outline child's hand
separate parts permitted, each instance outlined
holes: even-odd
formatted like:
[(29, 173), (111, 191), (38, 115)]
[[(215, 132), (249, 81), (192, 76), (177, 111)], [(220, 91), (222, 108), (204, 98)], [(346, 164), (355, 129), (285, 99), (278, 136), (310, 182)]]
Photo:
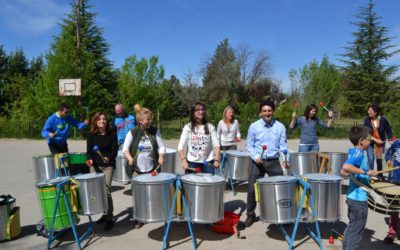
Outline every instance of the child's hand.
[(378, 174), (376, 170), (370, 170), (366, 173), (370, 176), (377, 176)]

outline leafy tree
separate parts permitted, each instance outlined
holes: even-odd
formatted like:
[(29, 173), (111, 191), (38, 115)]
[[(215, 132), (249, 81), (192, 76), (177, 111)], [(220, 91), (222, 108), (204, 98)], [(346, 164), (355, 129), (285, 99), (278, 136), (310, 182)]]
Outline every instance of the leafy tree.
[[(81, 115), (85, 113), (84, 106), (90, 107), (91, 111), (100, 110), (112, 111), (116, 88), (116, 72), (113, 71), (111, 62), (106, 58), (109, 48), (102, 35), (102, 30), (94, 24), (94, 20), (97, 14), (90, 12), (89, 0), (81, 0), (79, 11), (79, 25), (77, 25), (78, 17), (76, 9), (75, 1), (71, 1), (71, 11), (61, 23), (61, 33), (55, 37), (50, 49), (46, 56), (48, 66), (45, 72), (36, 82), (32, 88), (31, 95), (22, 102), (26, 107), (19, 116), (27, 118), (34, 117), (41, 119), (45, 119), (50, 113), (54, 112), (60, 102), (68, 102), (74, 111)], [(58, 80), (64, 78), (81, 78), (82, 82), (82, 97), (62, 97), (58, 96), (59, 89)], [(77, 26), (79, 27), (79, 39), (77, 37)], [(79, 46), (77, 46), (77, 41), (79, 41)]]
[(334, 104), (338, 97), (340, 84), (340, 72), (334, 64), (330, 63), (328, 57), (324, 56), (319, 64), (318, 60), (314, 60), (310, 63), (306, 65), (298, 71), (294, 70), (290, 72), (293, 87), (298, 81), (299, 85), (299, 90), (294, 89), (291, 91), (299, 91), (297, 98), (297, 100), (302, 102), (304, 106), (311, 103), (318, 104), (319, 100), (324, 102), (326, 106), (330, 107)]
[(138, 60), (134, 54), (133, 56), (126, 58), (125, 62), (120, 71), (118, 82), (118, 100), (123, 103), (128, 107), (127, 110), (132, 110), (134, 105), (138, 103), (154, 111), (155, 111), (163, 107), (161, 96), (161, 84), (163, 83), (165, 71), (163, 66), (158, 66), (158, 56), (153, 56), (148, 60), (144, 58)]
[(379, 20), (381, 19), (374, 10), (374, 3), (370, 1), (366, 7), (361, 7), (359, 11), (355, 16), (359, 21), (351, 23), (358, 28), (357, 31), (353, 32), (354, 40), (348, 43), (348, 47), (344, 47), (346, 51), (342, 56), (341, 60), (344, 64), (344, 74), (343, 83), (345, 90), (344, 95), (352, 104), (348, 111), (353, 115), (364, 113), (369, 103), (374, 102), (379, 103), (383, 101), (387, 98), (388, 91), (393, 87), (389, 80), (392, 75), (396, 72), (398, 66), (386, 66), (384, 62), (400, 51), (394, 49), (395, 45), (390, 45), (391, 38), (387, 36), (388, 28), (381, 26)]
[(228, 39), (223, 39), (219, 44), (213, 56), (210, 61), (206, 66), (204, 70), (203, 77), (204, 94), (210, 102), (215, 102), (220, 100), (225, 97), (228, 98), (230, 103), (235, 103), (238, 99), (238, 91), (240, 84), (240, 71), (239, 66), (236, 61), (235, 51), (230, 47)]
[(6, 102), (4, 96), (4, 86), (6, 82), (6, 75), (8, 71), (8, 56), (6, 52), (3, 48), (3, 45), (0, 45), (0, 98), (0, 115), (4, 115), (4, 106)]

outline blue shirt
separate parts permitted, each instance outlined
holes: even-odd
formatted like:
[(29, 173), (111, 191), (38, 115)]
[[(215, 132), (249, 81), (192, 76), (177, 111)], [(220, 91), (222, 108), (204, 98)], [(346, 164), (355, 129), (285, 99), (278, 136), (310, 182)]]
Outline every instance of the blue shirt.
[[(42, 137), (46, 138), (48, 143), (54, 143), (67, 144), (67, 139), (69, 135), (71, 126), (75, 126), (79, 129), (83, 129), (87, 126), (82, 122), (75, 120), (72, 116), (68, 116), (64, 118), (60, 116), (59, 112), (55, 112), (57, 113), (52, 114), (47, 120), (43, 128), (41, 133)], [(50, 131), (52, 133), (56, 133), (55, 137), (50, 139), (49, 135)]]
[[(361, 169), (368, 172), (369, 168), (367, 158), (365, 155), (365, 151), (357, 148), (351, 148), (348, 152), (348, 158), (345, 162), (345, 164), (349, 164)], [(368, 197), (368, 193), (360, 188), (360, 187), (353, 182), (351, 178), (350, 179), (350, 183), (349, 188), (347, 194), (348, 198), (353, 200), (360, 201), (367, 201)], [(354, 177), (359, 181), (364, 184), (368, 186), (369, 184), (369, 176), (365, 174), (354, 174)]]
[[(393, 142), (391, 146), (387, 151), (385, 155), (385, 161), (392, 160), (393, 166), (395, 167), (400, 166), (400, 140), (397, 140)], [(393, 182), (400, 183), (400, 169), (396, 170), (395, 169), (392, 173), (391, 180)], [(393, 156), (393, 160), (392, 158)]]
[(317, 129), (318, 125), (324, 128), (329, 128), (327, 124), (323, 121), (317, 118), (315, 119), (306, 120), (305, 117), (299, 117), (296, 121), (296, 122), (293, 129), (297, 127), (298, 126), (300, 126), (301, 130), (300, 135), (300, 144), (318, 144)]
[[(251, 124), (248, 131), (247, 140), (247, 149), (252, 160), (256, 162), (256, 159), (260, 158), (262, 151), (262, 146), (266, 144), (267, 148), (261, 158), (264, 159), (279, 158), (279, 151), (288, 150), (286, 134), (286, 130), (283, 124), (273, 119), (270, 123), (266, 123), (262, 118), (257, 121)], [(288, 153), (287, 157), (290, 155)]]
[(117, 135), (118, 145), (122, 145), (124, 142), (125, 138), (129, 131), (135, 127), (136, 123), (135, 117), (133, 115), (129, 114), (125, 114), (125, 116), (123, 117), (115, 117), (113, 123), (113, 127)]

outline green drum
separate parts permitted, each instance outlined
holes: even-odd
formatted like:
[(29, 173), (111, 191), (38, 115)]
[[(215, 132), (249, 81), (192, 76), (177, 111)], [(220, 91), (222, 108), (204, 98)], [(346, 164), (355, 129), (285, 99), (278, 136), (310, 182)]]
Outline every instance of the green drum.
[(81, 174), (85, 174), (90, 172), (90, 169), (87, 165), (86, 167), (86, 162), (87, 158), (86, 153), (78, 152), (71, 152), (73, 153), (69, 153), (69, 160), (71, 165), (70, 168), (70, 174), (73, 175)]
[[(62, 177), (58, 178), (44, 181), (37, 184), (37, 190), (41, 209), (45, 227), (48, 230), (50, 230), (54, 209), (56, 204), (57, 190), (56, 184), (69, 178), (70, 177)], [(56, 216), (54, 224), (54, 229), (55, 231), (70, 227), (71, 225), (66, 204), (64, 200), (64, 195), (61, 191), (59, 200), (59, 204), (57, 208)], [(70, 207), (73, 219), (75, 224), (78, 223), (79, 219), (77, 212), (73, 212), (73, 205), (71, 201), (71, 191), (69, 183), (64, 185), (64, 188), (66, 192), (69, 207)]]

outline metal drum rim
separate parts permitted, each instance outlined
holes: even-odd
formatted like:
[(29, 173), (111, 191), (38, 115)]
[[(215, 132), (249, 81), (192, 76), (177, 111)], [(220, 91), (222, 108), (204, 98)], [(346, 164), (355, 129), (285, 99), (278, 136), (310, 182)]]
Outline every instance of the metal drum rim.
[[(87, 174), (79, 174), (74, 176), (74, 179), (78, 181), (87, 181), (95, 179), (98, 179), (100, 176), (103, 177), (106, 175), (103, 173), (89, 173)], [(78, 178), (86, 175), (90, 175), (94, 177), (91, 178)]]
[(48, 154), (46, 155), (41, 155), (31, 156), (33, 157), (31, 158), (35, 160), (44, 158), (49, 157), (54, 158), (54, 155), (52, 154)]
[(176, 181), (176, 177), (174, 178), (161, 181), (148, 182), (144, 182), (131, 179), (131, 183), (134, 184), (146, 185), (161, 184), (167, 184), (171, 182), (175, 182)]

